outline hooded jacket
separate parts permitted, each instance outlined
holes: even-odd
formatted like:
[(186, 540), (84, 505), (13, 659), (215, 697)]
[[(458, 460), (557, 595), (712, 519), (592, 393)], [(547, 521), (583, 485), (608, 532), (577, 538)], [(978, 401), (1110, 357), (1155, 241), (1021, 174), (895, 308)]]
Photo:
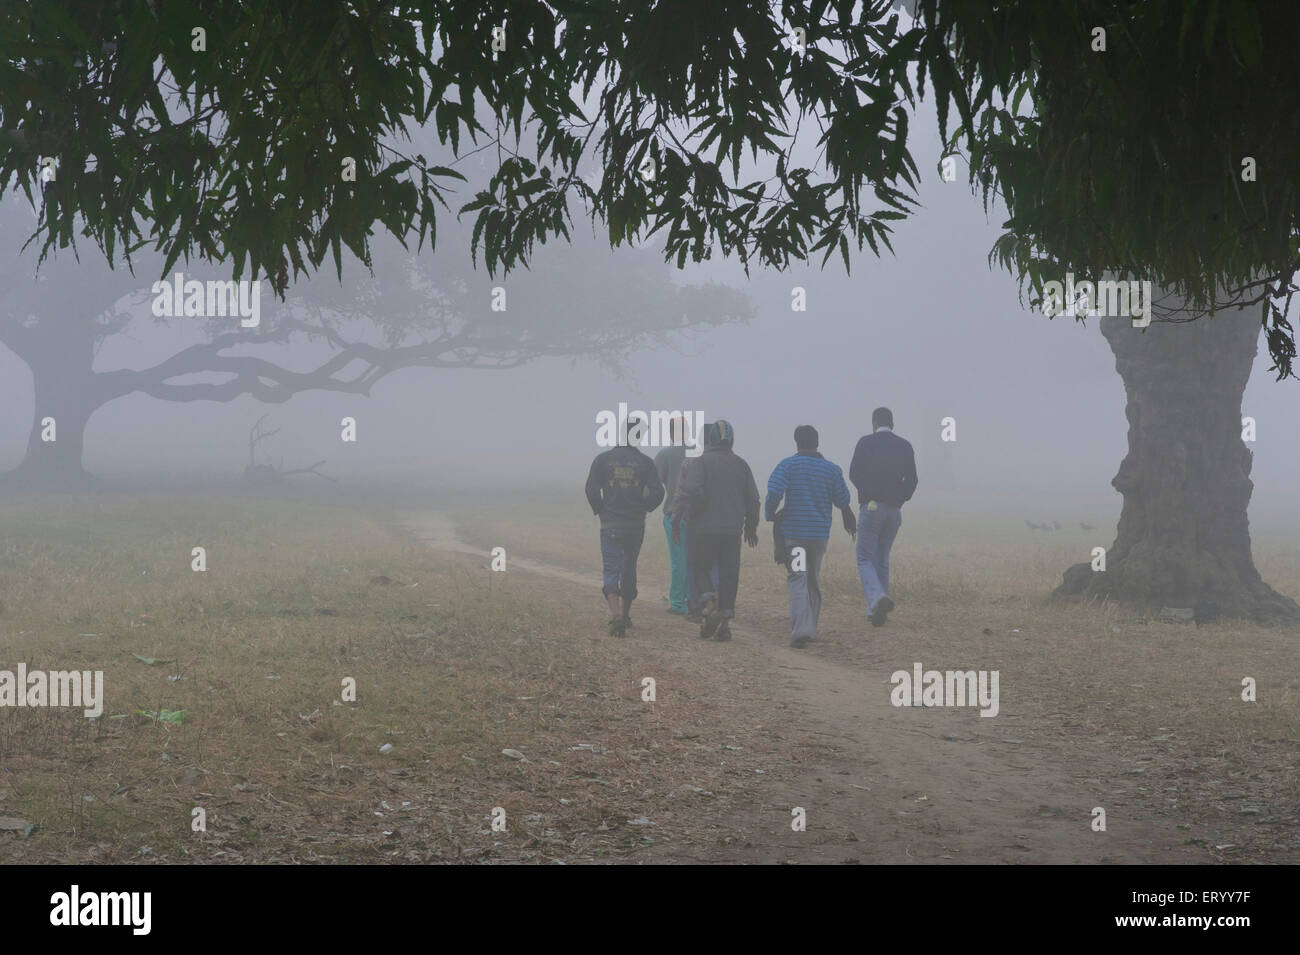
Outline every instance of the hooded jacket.
[(752, 472), (747, 462), (732, 451), (730, 442), (722, 443), (707, 443), (703, 451), (678, 477), (677, 505), (674, 509), (674, 522), (683, 518), (691, 522), (693, 531), (700, 533), (727, 533), (756, 532), (760, 511), (760, 498)]

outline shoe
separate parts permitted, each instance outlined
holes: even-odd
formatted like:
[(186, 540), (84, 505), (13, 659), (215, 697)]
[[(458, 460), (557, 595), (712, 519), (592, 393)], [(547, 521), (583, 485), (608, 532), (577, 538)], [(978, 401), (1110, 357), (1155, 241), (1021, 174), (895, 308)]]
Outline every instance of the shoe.
[(807, 646), (811, 639), (811, 637), (804, 635), (792, 637), (791, 643), (791, 647), (796, 648), (803, 648)]
[(670, 614), (679, 615), (688, 615), (688, 611), (684, 609), (676, 608), (671, 606), (666, 609)]
[(625, 628), (632, 628), (632, 622), (629, 614), (622, 618)]
[(724, 622), (724, 618), (717, 612), (713, 612), (703, 618), (700, 628), (700, 635), (701, 639), (709, 639), (713, 637), (720, 625)]
[(685, 616), (686, 621), (697, 624), (703, 622), (704, 618), (700, 612), (692, 610), (687, 612)]
[(723, 642), (730, 641), (732, 637), (728, 621), (724, 618), (718, 627), (713, 637), (716, 642)]
[(894, 604), (891, 598), (887, 595), (881, 597), (877, 604), (876, 608), (872, 612), (869, 617), (873, 627), (882, 627), (886, 622), (887, 616), (894, 608)]
[(625, 628), (625, 618), (619, 617), (614, 617), (609, 620), (608, 629), (609, 636), (622, 638), (626, 635)]

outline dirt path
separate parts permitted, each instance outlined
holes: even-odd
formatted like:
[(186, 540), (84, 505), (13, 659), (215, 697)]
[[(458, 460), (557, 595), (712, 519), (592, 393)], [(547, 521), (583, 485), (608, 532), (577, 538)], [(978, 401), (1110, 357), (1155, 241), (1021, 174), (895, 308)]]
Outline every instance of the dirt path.
[[(756, 632), (752, 627), (734, 626), (732, 651), (763, 663), (788, 699), (797, 702), (833, 756), (772, 791), (769, 804), (752, 806), (755, 832), (780, 833), (767, 841), (729, 849), (709, 860), (722, 862), (877, 863), (1162, 863), (1211, 861), (1186, 843), (1186, 836), (1170, 818), (1143, 813), (1136, 807), (1110, 815), (1106, 833), (1091, 831), (1091, 810), (1096, 801), (1096, 777), (1064, 748), (1034, 745), (1016, 737), (1020, 717), (1005, 704), (996, 718), (981, 718), (973, 708), (896, 708), (889, 703), (889, 673), (854, 669), (789, 647), (785, 633)], [(397, 527), (436, 549), (484, 557), (483, 550), (463, 543), (447, 519), (428, 513), (404, 516)], [(590, 593), (596, 578), (512, 554), (511, 568), (546, 576)], [(797, 805), (806, 808), (808, 824), (806, 833), (773, 823)]]

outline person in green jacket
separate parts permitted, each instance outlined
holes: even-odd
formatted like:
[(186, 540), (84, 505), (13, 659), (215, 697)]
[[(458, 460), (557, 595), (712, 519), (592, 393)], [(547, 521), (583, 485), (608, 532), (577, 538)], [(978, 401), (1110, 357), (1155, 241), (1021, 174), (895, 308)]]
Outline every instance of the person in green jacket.
[(681, 416), (674, 415), (669, 421), (670, 444), (659, 451), (655, 458), (655, 465), (660, 479), (666, 489), (663, 524), (668, 543), (670, 588), (669, 595), (669, 613), (685, 615), (689, 612), (686, 537), (674, 540), (672, 532), (672, 506), (675, 496), (679, 473), (686, 456), (686, 449), (682, 433), (683, 423)]

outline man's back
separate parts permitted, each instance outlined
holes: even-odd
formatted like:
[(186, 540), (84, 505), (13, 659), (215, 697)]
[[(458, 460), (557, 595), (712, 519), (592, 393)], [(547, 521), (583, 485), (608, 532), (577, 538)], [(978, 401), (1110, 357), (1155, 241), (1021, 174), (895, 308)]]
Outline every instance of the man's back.
[(850, 469), (850, 480), (858, 491), (860, 504), (872, 500), (895, 507), (900, 507), (913, 496), (917, 485), (914, 451), (911, 443), (888, 430), (882, 429), (861, 438), (856, 446)]
[(832, 516), (832, 507), (844, 508), (850, 506), (850, 497), (840, 468), (814, 451), (810, 453), (801, 452), (782, 460), (774, 470), (768, 484), (767, 512), (769, 520), (774, 517), (777, 501), (783, 496), (784, 502), (782, 533), (789, 540), (823, 540), (828, 538)]
[(644, 526), (645, 515), (656, 508), (663, 499), (664, 490), (653, 461), (634, 447), (623, 445), (602, 452), (594, 459), (586, 484), (586, 496), (594, 512), (600, 516), (602, 528), (623, 526), (628, 527)]
[(700, 456), (692, 461), (686, 471), (679, 477), (681, 492), (680, 496), (688, 510), (684, 517), (692, 522), (700, 533), (740, 533), (745, 527), (757, 527), (759, 507), (758, 491), (749, 465), (728, 447), (716, 445), (706, 448)]

